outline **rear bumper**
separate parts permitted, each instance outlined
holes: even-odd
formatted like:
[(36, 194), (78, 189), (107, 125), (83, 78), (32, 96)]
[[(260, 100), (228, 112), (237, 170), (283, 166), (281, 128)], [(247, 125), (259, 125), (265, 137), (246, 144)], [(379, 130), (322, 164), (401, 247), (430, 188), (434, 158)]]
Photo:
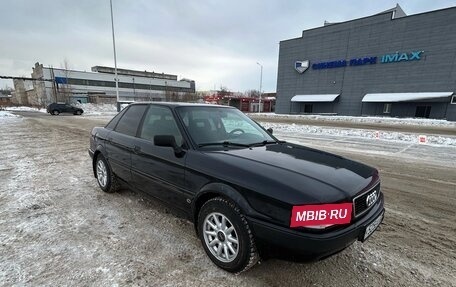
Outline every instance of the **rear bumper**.
[(248, 218), (250, 224), (257, 240), (260, 241), (260, 245), (266, 247), (266, 252), (276, 256), (275, 253), (286, 256), (293, 256), (289, 259), (306, 260), (319, 260), (328, 257), (341, 251), (358, 240), (363, 241), (366, 227), (373, 222), (380, 216), (384, 216), (384, 204), (383, 193), (373, 208), (359, 220), (352, 224), (344, 228), (324, 233), (311, 233), (304, 230), (299, 230), (287, 228), (252, 218)]

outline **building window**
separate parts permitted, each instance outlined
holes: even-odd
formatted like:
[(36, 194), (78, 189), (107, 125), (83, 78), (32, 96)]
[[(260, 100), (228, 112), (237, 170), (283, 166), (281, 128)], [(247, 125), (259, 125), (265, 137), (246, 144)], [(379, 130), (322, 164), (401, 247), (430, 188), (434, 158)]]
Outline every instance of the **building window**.
[(430, 116), (431, 106), (417, 106), (416, 109), (415, 117), (420, 118), (429, 118)]
[(451, 104), (456, 104), (456, 97), (454, 94), (451, 99), (451, 103), (450, 101)]
[(313, 104), (301, 104), (300, 108), (300, 112), (303, 113), (312, 113), (313, 108)]
[(391, 109), (392, 105), (391, 103), (386, 103), (385, 105), (384, 103), (383, 112), (385, 114), (389, 114), (391, 113)]

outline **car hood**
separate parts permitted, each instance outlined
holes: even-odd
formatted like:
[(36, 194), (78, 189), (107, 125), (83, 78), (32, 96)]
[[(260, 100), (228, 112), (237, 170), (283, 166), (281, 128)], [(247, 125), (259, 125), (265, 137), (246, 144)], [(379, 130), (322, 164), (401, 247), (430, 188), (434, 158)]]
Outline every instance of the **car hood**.
[(207, 152), (206, 155), (227, 167), (238, 167), (237, 176), (242, 178), (230, 179), (241, 183), (241, 185), (249, 187), (262, 186), (262, 190), (270, 196), (274, 196), (293, 204), (299, 204), (305, 202), (321, 203), (342, 201), (350, 199), (374, 182), (378, 180), (377, 170), (366, 165), (330, 153), (294, 144), (284, 143), (282, 144), (271, 144), (260, 147)]

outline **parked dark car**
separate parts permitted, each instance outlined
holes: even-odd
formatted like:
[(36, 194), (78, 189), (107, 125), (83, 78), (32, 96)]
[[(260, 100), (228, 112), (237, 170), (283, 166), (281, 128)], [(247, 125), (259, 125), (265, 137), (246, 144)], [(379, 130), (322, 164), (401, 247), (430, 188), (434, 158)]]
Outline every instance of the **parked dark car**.
[(89, 153), (93, 160), (93, 172), (102, 190), (106, 192), (115, 192), (121, 183), (126, 183), (129, 187), (149, 194), (184, 212), (194, 224), (197, 233), (207, 254), (216, 265), (230, 272), (241, 272), (256, 264), (260, 257), (275, 249), (316, 260), (325, 258), (342, 250), (357, 240), (365, 241), (381, 223), (384, 213), (384, 202), (377, 170), (363, 164), (335, 155), (307, 147), (280, 141), (266, 130), (235, 108), (215, 105), (160, 103), (135, 103), (124, 109), (104, 127), (95, 127), (91, 133)]
[(80, 115), (84, 112), (83, 109), (76, 107), (73, 106), (69, 104), (61, 103), (53, 103), (47, 106), (47, 112), (51, 114), (52, 115), (58, 115), (61, 113), (71, 113), (75, 115)]

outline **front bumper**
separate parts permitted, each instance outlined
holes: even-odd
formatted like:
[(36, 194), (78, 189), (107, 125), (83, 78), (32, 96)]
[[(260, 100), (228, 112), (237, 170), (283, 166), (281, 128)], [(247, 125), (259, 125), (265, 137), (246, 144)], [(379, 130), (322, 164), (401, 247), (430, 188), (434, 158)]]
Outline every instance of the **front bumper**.
[(382, 192), (374, 207), (361, 218), (347, 227), (324, 233), (311, 233), (301, 229), (293, 229), (280, 226), (249, 217), (248, 220), (253, 230), (256, 239), (260, 242), (260, 246), (263, 246), (263, 251), (276, 256), (275, 253), (286, 256), (293, 256), (289, 259), (306, 260), (318, 260), (326, 258), (343, 250), (357, 240), (363, 241), (366, 227), (373, 222), (384, 213), (384, 200)]
[(94, 156), (94, 151), (89, 148), (88, 151), (89, 154), (90, 156), (92, 160)]

